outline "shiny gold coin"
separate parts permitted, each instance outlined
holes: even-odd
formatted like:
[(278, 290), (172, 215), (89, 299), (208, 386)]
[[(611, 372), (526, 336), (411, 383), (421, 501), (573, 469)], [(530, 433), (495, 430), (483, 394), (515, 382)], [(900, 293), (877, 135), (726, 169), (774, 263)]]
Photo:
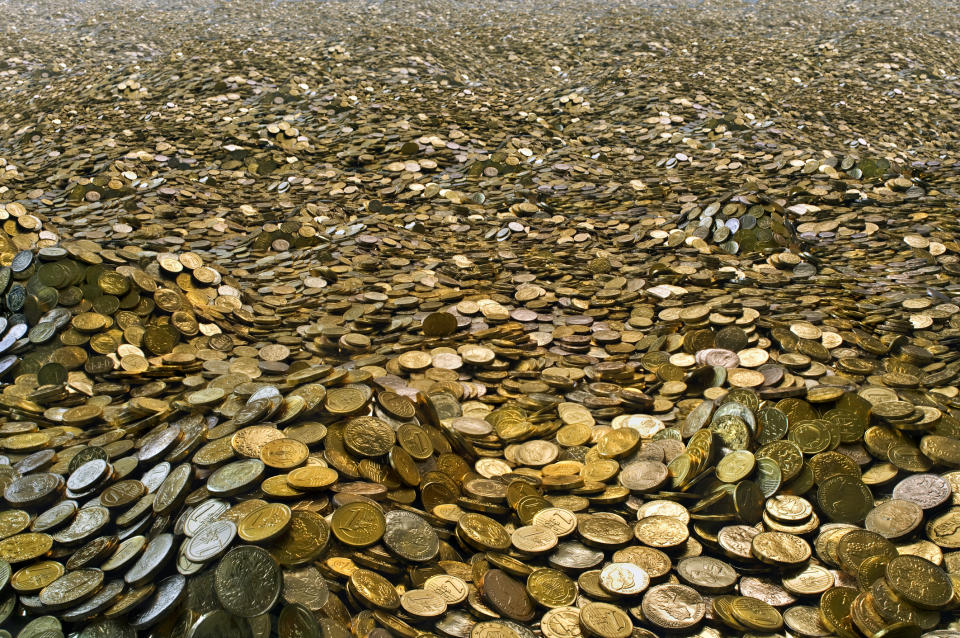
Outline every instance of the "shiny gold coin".
[(41, 533), (21, 533), (9, 537), (0, 541), (0, 559), (13, 563), (24, 562), (45, 556), (52, 549), (54, 540), (51, 536)]
[(326, 467), (313, 465), (308, 466), (295, 469), (286, 475), (286, 479), (290, 486), (296, 489), (305, 491), (316, 490), (322, 490), (328, 488), (336, 482), (338, 478), (338, 473), (334, 469)]
[(354, 547), (365, 547), (375, 543), (381, 539), (385, 531), (385, 519), (381, 510), (376, 506), (366, 502), (353, 502), (340, 507), (335, 511), (331, 520), (331, 528), (334, 536), (344, 544)]
[(731, 602), (731, 613), (736, 620), (748, 629), (765, 632), (776, 632), (783, 626), (783, 619), (780, 613), (772, 606), (756, 598), (745, 596), (740, 596)]
[(260, 447), (259, 457), (268, 467), (280, 470), (289, 470), (295, 468), (304, 463), (309, 455), (309, 449), (303, 442), (290, 438), (281, 438), (268, 441)]
[(31, 519), (30, 515), (22, 510), (10, 509), (0, 513), (0, 540), (17, 534), (23, 531), (30, 525)]
[(26, 593), (37, 592), (61, 577), (65, 572), (64, 566), (54, 561), (42, 561), (23, 567), (13, 574), (10, 580), (12, 586), (16, 591)]
[(627, 638), (631, 635), (633, 628), (632, 622), (626, 612), (614, 605), (598, 602), (592, 602), (586, 604), (580, 611), (580, 626), (585, 635), (597, 638)]
[(577, 585), (572, 579), (560, 571), (548, 568), (540, 568), (531, 572), (527, 578), (526, 589), (528, 594), (534, 602), (548, 608), (555, 608), (562, 607), (572, 604), (577, 598)]
[(292, 512), (288, 506), (278, 503), (269, 503), (246, 514), (239, 522), (237, 526), (237, 533), (243, 540), (252, 543), (262, 543), (272, 541), (285, 533), (292, 520)]

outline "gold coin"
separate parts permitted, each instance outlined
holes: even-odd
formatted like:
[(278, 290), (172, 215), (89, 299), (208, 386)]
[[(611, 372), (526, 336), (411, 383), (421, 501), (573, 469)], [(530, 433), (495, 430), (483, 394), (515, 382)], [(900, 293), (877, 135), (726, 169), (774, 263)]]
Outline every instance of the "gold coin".
[(731, 602), (731, 612), (734, 618), (747, 628), (764, 632), (776, 632), (783, 626), (783, 619), (780, 613), (772, 606), (756, 598), (745, 596), (738, 596)]
[(348, 415), (356, 412), (366, 405), (368, 398), (361, 390), (354, 388), (335, 388), (328, 391), (325, 400), (325, 407), (331, 413), (337, 415)]
[(650, 578), (646, 571), (632, 563), (619, 563), (613, 562), (603, 567), (599, 576), (600, 587), (609, 594), (617, 596), (636, 596), (643, 592), (650, 584)]
[(651, 547), (663, 549), (670, 549), (678, 547), (688, 540), (689, 534), (687, 526), (676, 519), (665, 516), (649, 516), (637, 522), (634, 528), (634, 534), (641, 543)]
[(438, 595), (449, 605), (455, 605), (460, 603), (467, 599), (468, 591), (467, 583), (458, 577), (447, 574), (437, 574), (427, 579), (424, 583), (423, 588)]
[(260, 488), (264, 495), (272, 499), (285, 500), (292, 500), (304, 496), (304, 493), (294, 488), (288, 483), (287, 476), (282, 474), (267, 478), (261, 484)]
[(309, 449), (303, 442), (290, 438), (278, 438), (266, 442), (260, 447), (259, 458), (269, 467), (281, 470), (287, 470), (295, 468), (304, 463), (309, 455)]
[(39, 533), (21, 533), (9, 537), (0, 541), (0, 559), (13, 563), (24, 562), (45, 556), (53, 547), (53, 538), (47, 534)]
[(540, 621), (541, 627), (541, 631), (546, 638), (577, 638), (581, 635), (579, 621), (580, 610), (575, 607), (568, 606), (566, 607), (559, 607), (551, 609), (544, 614)]
[(751, 544), (751, 549), (754, 556), (763, 562), (780, 566), (796, 566), (804, 563), (811, 557), (811, 549), (808, 543), (799, 537), (788, 533), (778, 532), (763, 532), (753, 537)]
[(30, 525), (31, 518), (27, 511), (12, 509), (0, 512), (0, 540), (17, 534), (23, 531)]
[(902, 555), (891, 558), (886, 565), (886, 579), (897, 594), (907, 601), (923, 609), (943, 609), (955, 598), (952, 580), (943, 569), (927, 560), (918, 556)]
[(503, 551), (510, 547), (511, 543), (510, 536), (504, 527), (492, 518), (471, 512), (465, 514), (458, 520), (457, 531), (462, 539), (478, 548), (488, 551)]
[(313, 561), (323, 553), (327, 546), (331, 529), (322, 516), (312, 511), (296, 509), (291, 511), (291, 522), (285, 533), (268, 548), (274, 559), (283, 566), (291, 566), (303, 564)]
[(590, 602), (580, 609), (580, 625), (585, 635), (592, 636), (596, 638), (627, 638), (631, 635), (633, 628), (632, 622), (626, 612), (613, 605), (600, 602)]
[(396, 434), (389, 424), (374, 417), (364, 416), (354, 418), (349, 421), (343, 431), (344, 445), (352, 452), (357, 455), (367, 457), (378, 457), (386, 455), (396, 443)]
[(331, 520), (331, 528), (334, 536), (344, 544), (354, 547), (365, 547), (375, 543), (381, 539), (385, 531), (386, 522), (382, 512), (377, 506), (361, 501), (344, 504), (335, 511)]
[(820, 618), (824, 625), (833, 633), (845, 638), (851, 638), (856, 635), (849, 617), (851, 607), (859, 592), (855, 588), (841, 587), (832, 587), (822, 594), (820, 601)]
[(295, 469), (285, 476), (289, 485), (295, 489), (308, 491), (313, 490), (322, 490), (328, 488), (332, 485), (337, 482), (339, 476), (335, 469), (314, 465), (310, 465)]
[(274, 540), (286, 532), (292, 520), (292, 513), (289, 507), (280, 503), (267, 503), (244, 516), (237, 525), (237, 533), (241, 538), (249, 543), (264, 543)]
[(571, 605), (577, 598), (577, 586), (573, 580), (560, 571), (548, 568), (540, 568), (534, 570), (527, 576), (526, 591), (533, 601), (545, 607), (556, 608)]
[(54, 561), (42, 561), (22, 568), (13, 574), (10, 580), (12, 586), (17, 592), (30, 593), (39, 591), (62, 576), (65, 572), (64, 566)]
[(751, 475), (755, 467), (756, 463), (754, 455), (747, 450), (736, 450), (720, 459), (716, 469), (717, 478), (722, 481), (729, 483), (735, 483), (746, 478)]
[(259, 458), (261, 450), (268, 442), (285, 438), (282, 432), (275, 427), (267, 426), (249, 426), (238, 431), (231, 437), (231, 445), (238, 455), (250, 458)]
[(400, 608), (400, 597), (393, 585), (381, 575), (366, 569), (357, 569), (349, 576), (349, 584), (352, 593), (365, 603), (374, 608), (390, 611)]
[(447, 603), (441, 596), (431, 591), (424, 589), (415, 589), (404, 592), (400, 597), (400, 604), (403, 610), (417, 618), (435, 618), (444, 614), (447, 609)]

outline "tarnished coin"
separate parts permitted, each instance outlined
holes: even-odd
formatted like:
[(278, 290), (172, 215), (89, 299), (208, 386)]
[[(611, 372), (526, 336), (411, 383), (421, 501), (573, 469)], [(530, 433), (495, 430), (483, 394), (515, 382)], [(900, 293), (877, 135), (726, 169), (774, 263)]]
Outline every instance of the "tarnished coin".
[(528, 595), (525, 586), (500, 569), (491, 569), (484, 574), (479, 586), (487, 603), (500, 614), (517, 621), (528, 622), (534, 617), (535, 612), (533, 604)]
[(265, 613), (273, 607), (279, 597), (282, 585), (282, 577), (280, 567), (268, 551), (253, 546), (240, 546), (229, 551), (218, 563), (215, 573), (215, 589), (217, 598), (224, 609), (234, 615), (249, 618)]
[(192, 623), (187, 634), (187, 638), (213, 638), (225, 636), (232, 636), (238, 638), (253, 638), (253, 634), (249, 623), (241, 617), (235, 616), (221, 609), (217, 609), (203, 614)]
[(328, 602), (330, 594), (328, 584), (318, 569), (312, 566), (303, 566), (298, 568), (283, 570), (283, 583), (282, 594), (284, 601), (290, 604), (299, 604), (314, 612), (321, 610)]
[(330, 535), (330, 527), (324, 518), (313, 511), (298, 509), (292, 511), (290, 524), (286, 532), (270, 545), (269, 551), (276, 561), (285, 566), (298, 565), (310, 562), (320, 556), (326, 548)]
[(386, 513), (385, 520), (385, 531), (383, 537), (383, 543), (391, 551), (406, 561), (421, 562), (433, 560), (438, 554), (440, 547), (440, 542), (436, 532), (425, 519), (414, 513), (398, 510)]

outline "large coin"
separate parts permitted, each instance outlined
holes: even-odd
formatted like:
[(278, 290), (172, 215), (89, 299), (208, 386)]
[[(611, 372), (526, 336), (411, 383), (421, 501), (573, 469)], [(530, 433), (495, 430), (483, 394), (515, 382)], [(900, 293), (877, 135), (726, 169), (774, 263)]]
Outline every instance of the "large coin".
[(270, 610), (276, 602), (280, 594), (282, 583), (281, 569), (267, 550), (252, 546), (242, 546), (233, 549), (222, 558), (216, 567), (215, 589), (217, 597), (224, 609), (232, 614), (246, 618), (254, 617)]

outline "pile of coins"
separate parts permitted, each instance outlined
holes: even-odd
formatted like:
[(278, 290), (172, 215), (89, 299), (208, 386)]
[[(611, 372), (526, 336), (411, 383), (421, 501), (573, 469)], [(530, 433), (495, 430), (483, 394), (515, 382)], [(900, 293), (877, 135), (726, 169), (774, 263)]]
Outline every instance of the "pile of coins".
[(514, 2), (161, 3), (42, 0), (22, 10), (0, 47), (0, 628), (0, 638), (612, 638), (770, 636), (797, 638), (954, 638), (960, 630), (960, 264), (955, 133), (960, 22), (948, 3), (883, 1), (839, 8), (819, 0), (633, 4), (609, 0)]

